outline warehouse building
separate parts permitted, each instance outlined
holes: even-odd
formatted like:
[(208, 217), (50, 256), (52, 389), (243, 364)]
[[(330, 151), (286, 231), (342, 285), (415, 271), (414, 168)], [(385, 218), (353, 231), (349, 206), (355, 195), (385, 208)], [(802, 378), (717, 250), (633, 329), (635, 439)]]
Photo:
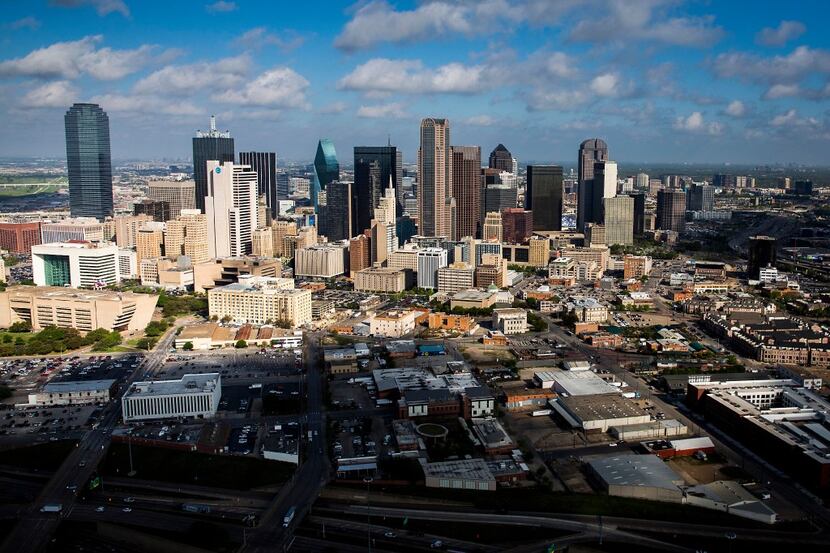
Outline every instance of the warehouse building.
[(156, 419), (177, 418), (194, 418), (201, 419), (215, 417), (221, 396), (221, 378), (219, 373), (185, 374), (180, 380), (146, 381), (134, 383), (122, 398), (122, 410), (124, 422), (131, 422)]
[(117, 387), (116, 380), (107, 379), (105, 380), (71, 381), (54, 382), (46, 384), (40, 391), (28, 395), (28, 404), (40, 406), (67, 405), (78, 405), (94, 403), (107, 403), (113, 396)]
[(482, 491), (495, 491), (497, 487), (497, 481), (484, 459), (465, 459), (430, 463), (421, 457), (420, 461), (424, 474), (426, 487), (450, 489), (458, 489)]
[(606, 394), (602, 395), (595, 395), (560, 397), (550, 402), (552, 408), (571, 428), (580, 428), (587, 432), (606, 432), (612, 426), (639, 424), (650, 422), (651, 418), (649, 414), (632, 401), (615, 394)]
[(588, 396), (619, 393), (619, 388), (605, 381), (596, 373), (590, 370), (574, 370), (568, 371), (553, 370), (549, 371), (542, 371), (534, 373), (534, 382), (541, 388), (553, 388), (557, 393), (572, 396)]
[(684, 480), (661, 459), (653, 455), (639, 455), (632, 453), (617, 455), (588, 458), (587, 464), (592, 475), (603, 489), (611, 496), (626, 497), (659, 501), (682, 502), (683, 494), (679, 486), (684, 484)]

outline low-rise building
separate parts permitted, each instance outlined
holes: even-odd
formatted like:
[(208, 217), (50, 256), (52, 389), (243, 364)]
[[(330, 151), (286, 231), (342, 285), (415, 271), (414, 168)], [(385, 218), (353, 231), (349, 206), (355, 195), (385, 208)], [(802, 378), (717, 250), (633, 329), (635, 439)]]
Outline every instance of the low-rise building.
[(68, 405), (78, 405), (96, 403), (107, 403), (115, 394), (117, 387), (117, 381), (112, 379), (99, 380), (62, 381), (46, 383), (40, 391), (28, 395), (28, 404), (39, 406)]
[(652, 258), (648, 256), (634, 255), (625, 255), (623, 260), (624, 262), (624, 279), (638, 279), (649, 275), (652, 269)]
[(526, 333), (528, 329), (527, 322), (527, 311), (520, 308), (505, 308), (503, 309), (495, 309), (493, 312), (493, 328), (501, 332), (506, 335)]
[(283, 279), (248, 276), (240, 279), (238, 283), (212, 289), (208, 293), (209, 315), (220, 320), (225, 319), (239, 323), (246, 323), (262, 325), (284, 322), (296, 328), (312, 322), (311, 307), (311, 291), (303, 289), (294, 289), (291, 279)]
[(471, 289), (458, 292), (453, 295), (450, 300), (451, 309), (459, 308), (466, 309), (487, 309), (493, 307), (497, 301), (498, 295), (498, 290), (485, 290)]
[(355, 291), (385, 293), (392, 294), (401, 292), (407, 289), (407, 271), (402, 269), (397, 269), (389, 267), (370, 267), (355, 272), (354, 277), (354, 287)]
[(496, 479), (483, 459), (467, 459), (429, 463), (421, 457), (420, 461), (424, 474), (426, 487), (449, 489), (484, 491), (494, 491), (498, 488)]
[(331, 278), (345, 274), (348, 269), (349, 258), (348, 241), (340, 241), (313, 245), (306, 248), (298, 249), (295, 253), (295, 276), (300, 276), (322, 278)]
[(204, 374), (188, 374), (177, 380), (143, 381), (132, 384), (122, 399), (122, 415), (125, 422), (173, 418), (194, 418), (201, 419), (215, 417), (221, 396), (221, 378), (219, 373), (206, 373)]
[(551, 406), (565, 422), (575, 428), (580, 428), (587, 432), (605, 432), (612, 426), (646, 423), (651, 420), (651, 416), (633, 401), (616, 394), (587, 395), (564, 397), (560, 394), (559, 398), (551, 402)]
[(478, 327), (473, 317), (462, 315), (455, 315), (442, 313), (430, 313), (428, 319), (428, 328), (431, 330), (447, 330), (460, 332), (464, 333), (471, 332)]
[(414, 331), (418, 312), (412, 310), (404, 311), (394, 310), (376, 314), (369, 319), (370, 333), (373, 336), (399, 338)]

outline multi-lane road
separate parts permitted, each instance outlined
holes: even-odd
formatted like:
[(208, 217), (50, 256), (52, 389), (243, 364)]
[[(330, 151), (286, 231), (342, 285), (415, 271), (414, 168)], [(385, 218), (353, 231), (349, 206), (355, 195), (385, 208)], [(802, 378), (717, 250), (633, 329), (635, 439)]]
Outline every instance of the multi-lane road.
[(10, 553), (39, 552), (45, 549), (58, 526), (62, 515), (40, 512), (41, 506), (49, 504), (61, 504), (65, 511), (70, 511), (73, 507), (78, 489), (85, 484), (96, 469), (105, 454), (111, 438), (111, 433), (121, 417), (121, 404), (120, 399), (133, 382), (146, 373), (154, 373), (163, 362), (175, 335), (170, 331), (159, 343), (155, 351), (149, 353), (123, 384), (113, 401), (106, 407), (98, 428), (89, 430), (44, 487), (37, 500), (31, 504), (28, 509), (20, 513), (20, 519), (3, 543), (1, 551)]

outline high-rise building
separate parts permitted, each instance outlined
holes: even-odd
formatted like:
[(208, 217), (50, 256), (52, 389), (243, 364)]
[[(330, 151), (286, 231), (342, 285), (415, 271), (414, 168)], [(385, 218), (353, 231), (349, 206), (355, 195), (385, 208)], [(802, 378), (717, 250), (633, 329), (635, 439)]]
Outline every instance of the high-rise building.
[(736, 188), (736, 179), (735, 175), (725, 174), (715, 174), (712, 178), (712, 185), (715, 187), (724, 189), (729, 188)]
[(114, 244), (96, 244), (88, 242), (65, 242), (36, 245), (32, 247), (32, 270), (33, 280), (36, 286), (68, 286), (74, 288), (96, 288), (118, 283), (120, 279), (118, 264), (119, 248)]
[(258, 196), (265, 197), (265, 204), (271, 218), (277, 218), (278, 212), (277, 172), (276, 174), (277, 157), (275, 152), (255, 152), (239, 152), (239, 160), (240, 164), (250, 166), (252, 170), (256, 172), (258, 177)]
[(350, 278), (354, 279), (357, 272), (371, 267), (371, 238), (365, 234), (361, 234), (350, 239), (349, 244), (349, 260)]
[(556, 231), (562, 229), (563, 191), (563, 167), (555, 165), (527, 165), (527, 179), (524, 209), (533, 211), (533, 230)]
[(749, 237), (748, 252), (748, 260), (747, 271), (750, 279), (759, 279), (760, 271), (768, 266), (775, 266), (777, 255), (776, 244), (778, 243), (774, 237), (760, 235)]
[(136, 242), (137, 264), (141, 265), (142, 260), (158, 258), (164, 256), (164, 236), (165, 224), (158, 222), (148, 222), (138, 229), (136, 236)]
[(419, 234), (426, 236), (441, 236), (450, 237), (452, 221), (451, 214), (447, 213), (447, 200), (450, 196), (450, 185), (452, 181), (452, 167), (450, 151), (450, 132), (448, 119), (427, 118), (422, 120), (420, 128), (420, 145), (418, 153), (418, 179), (419, 183), (418, 202), (418, 214)]
[(319, 198), (320, 192), (325, 191), (329, 183), (340, 180), (340, 170), (339, 163), (336, 156), (336, 151), (333, 142), (327, 138), (319, 140), (313, 165), (314, 169), (314, 177), (310, 187), (310, 203), (316, 210), (319, 205)]
[(643, 235), (645, 228), (645, 193), (636, 193), (634, 194), (628, 194), (633, 198), (634, 202), (633, 232), (635, 236), (639, 236)]
[(684, 230), (685, 226), (686, 194), (682, 190), (676, 189), (663, 189), (658, 192), (657, 201), (656, 221), (655, 225), (658, 230), (668, 230), (680, 233)]
[(274, 256), (279, 257), (284, 256), (284, 238), (288, 236), (296, 236), (298, 232), (296, 221), (277, 220), (272, 222), (271, 228), (272, 232), (272, 239), (274, 251)]
[(116, 216), (113, 221), (115, 226), (115, 240), (119, 248), (133, 248), (136, 244), (136, 237), (138, 230), (146, 223), (153, 220), (149, 215), (144, 214), (140, 215), (132, 215)]
[(522, 208), (509, 208), (501, 212), (502, 218), (503, 234), (502, 241), (506, 243), (517, 244), (523, 244), (530, 238), (533, 233), (534, 227), (534, 221), (533, 212)]
[(133, 204), (133, 215), (147, 215), (157, 222), (164, 222), (174, 217), (170, 208), (170, 204), (166, 201), (146, 199)]
[(636, 176), (635, 189), (639, 191), (644, 191), (648, 190), (649, 184), (649, 175), (645, 173), (638, 173)]
[(437, 288), (438, 282), (437, 277), (439, 268), (447, 266), (448, 256), (448, 251), (441, 248), (425, 248), (417, 251), (417, 284), (418, 288), (433, 289)]
[(488, 241), (497, 242), (499, 243), (503, 241), (503, 227), (502, 214), (498, 212), (488, 212), (485, 217), (483, 227), (482, 236), (483, 240)]
[(210, 116), (210, 131), (204, 132), (198, 129), (192, 141), (193, 151), (193, 172), (195, 184), (195, 199), (196, 207), (205, 213), (206, 200), (205, 199), (208, 194), (208, 172), (206, 164), (210, 159), (216, 161), (221, 165), (228, 162), (233, 163), (235, 159), (234, 140), (228, 131), (221, 132), (216, 130), (215, 116)]
[(18, 223), (10, 222), (0, 222), (0, 248), (8, 251), (12, 253), (29, 254), (33, 245), (37, 245), (41, 243), (41, 222), (22, 222)]
[(608, 148), (606, 143), (602, 139), (594, 138), (582, 142), (579, 148), (578, 157), (578, 199), (577, 222), (577, 230), (581, 231), (586, 223), (592, 220), (585, 217), (592, 210), (592, 198), (586, 196), (590, 194), (590, 192), (585, 184), (594, 178), (594, 163), (608, 160)]
[(479, 213), (481, 184), (481, 148), (477, 146), (451, 146), (452, 162), (452, 180), (451, 193), (456, 203), (455, 232), (453, 239), (458, 240), (466, 236), (475, 237), (480, 225)]
[(239, 283), (215, 288), (208, 291), (209, 316), (219, 319), (227, 317), (238, 323), (246, 324), (271, 324), (275, 322), (284, 322), (295, 328), (312, 322), (311, 307), (312, 299), (310, 289), (285, 289), (281, 279), (270, 277), (244, 277)]
[(604, 221), (606, 232), (606, 239), (605, 243), (610, 246), (615, 244), (628, 245), (633, 244), (634, 216), (634, 198), (627, 196), (617, 196), (610, 198), (604, 198)]
[(550, 239), (543, 236), (532, 236), (529, 241), (529, 265), (536, 267), (545, 267), (548, 265), (550, 257)]
[(168, 205), (169, 211), (169, 218), (175, 218), (179, 216), (184, 209), (196, 209), (195, 188), (195, 181), (191, 180), (172, 181), (170, 180), (156, 180), (149, 182), (148, 189), (148, 199), (155, 202), (164, 202)]
[(295, 254), (295, 275), (320, 278), (331, 278), (345, 274), (348, 270), (349, 257), (348, 242), (332, 242), (314, 245), (309, 247), (298, 249)]
[(585, 188), (588, 189), (588, 194), (584, 197), (591, 202), (590, 212), (586, 204), (585, 219), (585, 223), (592, 222), (603, 224), (604, 220), (604, 199), (616, 197), (617, 181), (617, 164), (612, 161), (595, 162), (594, 169), (594, 174), (593, 178), (590, 182), (586, 182)]
[(403, 207), (403, 195), (402, 184), (403, 178), (402, 153), (396, 146), (389, 145), (385, 146), (358, 146), (354, 148), (354, 178), (353, 193), (356, 199), (354, 208), (357, 220), (356, 225), (358, 233), (368, 228), (384, 189), (390, 181), (396, 193), (396, 201), (402, 211)]
[(584, 232), (584, 244), (586, 247), (593, 248), (606, 246), (606, 230), (604, 225), (597, 223), (587, 223)]
[[(278, 169), (276, 176), (276, 188), (278, 201), (281, 200), (288, 200), (290, 193), (290, 178), (288, 172), (285, 170)], [(279, 212), (279, 206), (276, 207)], [(275, 217), (279, 215), (279, 213)]]
[(714, 191), (715, 187), (707, 184), (692, 183), (686, 190), (686, 209), (689, 211), (700, 211), (709, 212), (714, 211)]
[(76, 103), (65, 113), (66, 146), (70, 201), (70, 212), (73, 217), (93, 217), (101, 220), (113, 214), (113, 195), (109, 124), (108, 116), (97, 104), (83, 103)]
[(267, 227), (263, 228), (257, 229), (252, 232), (252, 255), (266, 257), (274, 257), (273, 231), (271, 227)]
[(514, 161), (513, 157), (509, 150), (504, 145), (500, 143), (496, 147), (490, 154), (488, 167), (490, 168), (515, 174), (515, 170), (513, 165)]
[[(175, 260), (182, 256), (186, 256), (192, 264), (204, 263), (210, 259), (209, 250), (208, 225), (207, 216), (196, 209), (184, 209), (178, 217), (167, 222), (164, 231), (164, 255)], [(270, 229), (267, 230), (270, 238)]]
[[(517, 187), (504, 184), (487, 184), (483, 189), (483, 197), (481, 203), (481, 220), (483, 220), (488, 212), (502, 212), (507, 209), (513, 208), (517, 207), (518, 193)], [(481, 231), (476, 234), (481, 236)]]
[(207, 179), (207, 195), (205, 199), (205, 212), (208, 222), (209, 257), (243, 256), (252, 252), (252, 231), (257, 228), (257, 174), (247, 166), (235, 164), (231, 161), (223, 164), (214, 160), (210, 160), (205, 163), (208, 170)]
[(451, 294), (470, 289), (474, 287), (474, 280), (475, 270), (473, 266), (468, 263), (462, 262), (456, 262), (444, 267), (440, 267), (437, 272), (437, 288), (438, 292)]
[(320, 218), (324, 229), (320, 232), (324, 232), (330, 241), (347, 240), (358, 233), (354, 223), (355, 214), (353, 210), (353, 183), (339, 180), (328, 183), (326, 191), (326, 201), (325, 218)]

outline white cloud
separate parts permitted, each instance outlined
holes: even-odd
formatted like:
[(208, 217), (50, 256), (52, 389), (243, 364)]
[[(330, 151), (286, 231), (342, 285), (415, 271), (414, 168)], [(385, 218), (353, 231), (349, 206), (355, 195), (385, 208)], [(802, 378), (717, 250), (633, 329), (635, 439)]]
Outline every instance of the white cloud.
[(744, 52), (723, 53), (717, 56), (714, 61), (713, 68), (719, 77), (736, 78), (751, 82), (772, 84), (777, 83), (785, 83), (811, 76), (817, 73), (830, 74), (830, 51), (819, 49), (814, 49), (807, 46), (800, 46), (787, 55), (780, 55), (767, 58)]
[(701, 112), (696, 111), (685, 117), (681, 116), (677, 117), (673, 126), (675, 129), (695, 133), (707, 133), (711, 135), (717, 135), (722, 134), (724, 127), (721, 122), (706, 122)]
[(804, 118), (800, 117), (795, 109), (791, 109), (783, 113), (775, 116), (770, 122), (771, 125), (777, 127), (815, 127), (819, 125), (819, 121), (815, 118), (811, 117)]
[(244, 54), (239, 56), (220, 59), (214, 62), (205, 62), (183, 65), (168, 65), (139, 80), (133, 87), (134, 92), (142, 94), (191, 95), (199, 93), (206, 89), (224, 89), (242, 85), (251, 65), (251, 61), (248, 55)]
[(612, 97), (618, 95), (619, 76), (613, 73), (605, 73), (595, 77), (591, 82), (590, 87), (593, 92), (599, 96), (606, 97)]
[(360, 106), (357, 112), (357, 117), (372, 118), (403, 118), (407, 117), (404, 107), (399, 103), (386, 103), (388, 104), (368, 105), (370, 106), (362, 105)]
[(483, 75), (485, 66), (466, 66), (460, 63), (451, 63), (435, 68), (426, 68), (420, 60), (395, 60), (383, 58), (374, 58), (357, 67), (349, 74), (338, 81), (337, 88), (345, 90), (353, 90), (365, 92), (444, 93), (474, 93), (484, 90), (486, 83)]
[(768, 46), (782, 46), (788, 42), (802, 35), (806, 30), (805, 25), (798, 21), (782, 20), (777, 28), (763, 28), (756, 36), (756, 43)]
[(563, 78), (568, 78), (573, 76), (576, 72), (576, 62), (572, 57), (562, 52), (553, 52), (547, 59), (545, 65), (546, 70), (553, 76)]
[(95, 8), (99, 16), (103, 16), (113, 13), (119, 13), (125, 17), (130, 17), (130, 12), (123, 0), (52, 0), (52, 4), (63, 7), (72, 8), (86, 6), (91, 6)]
[(775, 84), (768, 89), (763, 95), (763, 99), (770, 100), (797, 96), (802, 92), (798, 84)]
[(493, 117), (489, 115), (483, 114), (470, 117), (464, 120), (465, 125), (478, 126), (491, 126), (496, 125), (498, 121)]
[(541, 87), (532, 91), (528, 98), (528, 109), (535, 111), (541, 111), (554, 109), (565, 110), (572, 110), (584, 104), (591, 98), (580, 88), (566, 89), (553, 89)]
[(728, 105), (725, 111), (729, 115), (735, 117), (742, 117), (746, 112), (746, 108), (743, 102), (739, 100), (732, 100)]
[(224, 13), (231, 12), (236, 10), (238, 6), (235, 2), (229, 1), (220, 0), (207, 5), (206, 4), (205, 9), (210, 13)]
[(305, 42), (305, 38), (295, 31), (291, 30), (283, 30), (278, 33), (271, 33), (264, 27), (254, 27), (236, 39), (235, 43), (246, 48), (259, 49), (266, 45), (275, 46), (280, 50), (284, 52), (289, 52), (299, 47)]
[(104, 94), (92, 98), (92, 102), (99, 104), (106, 112), (137, 113), (155, 115), (159, 114), (168, 115), (198, 115), (203, 113), (202, 109), (187, 101), (172, 100), (169, 98), (152, 95), (130, 94)]
[(54, 43), (47, 47), (34, 50), (23, 57), (0, 62), (0, 76), (25, 76), (48, 78), (75, 79), (83, 73), (100, 80), (116, 80), (139, 70), (153, 61), (154, 46), (144, 45), (132, 50), (114, 50), (108, 47), (97, 49), (96, 45), (104, 38), (100, 35), (85, 37), (76, 41)]
[(14, 30), (23, 29), (36, 30), (41, 26), (41, 22), (36, 18), (32, 16), (27, 16), (9, 23), (5, 25), (5, 27)]
[(218, 101), (242, 105), (308, 109), (309, 105), (306, 96), (306, 92), (310, 84), (304, 77), (288, 67), (277, 67), (264, 72), (253, 80), (240, 87), (234, 87), (212, 97)]
[(57, 107), (66, 108), (78, 99), (79, 93), (78, 89), (67, 80), (49, 82), (31, 90), (24, 95), (21, 102), (22, 106), (28, 108), (52, 108)]

